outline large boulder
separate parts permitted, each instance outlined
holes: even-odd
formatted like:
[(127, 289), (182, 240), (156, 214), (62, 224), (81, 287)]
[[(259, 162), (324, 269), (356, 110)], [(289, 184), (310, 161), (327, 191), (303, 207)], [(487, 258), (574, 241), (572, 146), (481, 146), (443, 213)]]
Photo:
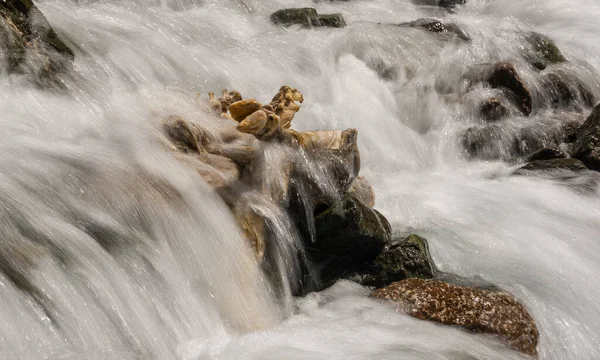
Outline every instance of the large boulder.
[(314, 221), (315, 235), (314, 243), (305, 240), (306, 253), (320, 271), (319, 278), (322, 287), (326, 287), (347, 274), (363, 270), (369, 266), (391, 240), (391, 228), (389, 223), (383, 215), (359, 201), (354, 195), (346, 195), (340, 204), (332, 206), (315, 215)]
[(600, 104), (598, 104), (578, 131), (577, 134), (577, 139), (574, 144), (572, 150), (572, 156), (577, 159), (581, 160), (587, 167), (593, 170), (600, 171)]
[(419, 319), (437, 322), (445, 325), (460, 326), (475, 332), (497, 335), (506, 341), (514, 349), (530, 355), (536, 355), (539, 333), (533, 317), (528, 313), (527, 309), (508, 293), (454, 285), (438, 281), (415, 278), (410, 278), (373, 292), (372, 297), (392, 301), (397, 304), (399, 310)]
[(287, 26), (298, 24), (308, 28), (315, 27), (330, 27), (339, 28), (347, 26), (342, 14), (329, 14), (319, 15), (315, 8), (290, 8), (285, 9), (279, 10), (271, 14), (270, 18), (273, 23), (278, 25)]
[(40, 79), (44, 79), (66, 69), (74, 59), (74, 53), (57, 35), (44, 16), (31, 0), (5, 0), (0, 2), (0, 45), (9, 72), (28, 72), (36, 74)]

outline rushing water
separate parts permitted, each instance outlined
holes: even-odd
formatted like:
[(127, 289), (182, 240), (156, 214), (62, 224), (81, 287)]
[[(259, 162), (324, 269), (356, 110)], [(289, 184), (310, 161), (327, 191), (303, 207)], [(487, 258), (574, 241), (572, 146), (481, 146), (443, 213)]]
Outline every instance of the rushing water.
[[(595, 0), (470, 0), (451, 15), (404, 0), (355, 0), (344, 2), (229, 0), (50, 0), (37, 3), (52, 25), (77, 53), (73, 71), (63, 77), (65, 89), (53, 91), (33, 88), (19, 75), (3, 76), (0, 85), (0, 146), (1, 254), (4, 274), (0, 277), (0, 359), (506, 359), (522, 357), (495, 340), (396, 314), (392, 308), (369, 299), (363, 287), (346, 282), (296, 301), (290, 317), (290, 297), (273, 290), (254, 263), (226, 207), (193, 172), (178, 164), (159, 144), (157, 114), (175, 113), (202, 123), (193, 95), (230, 87), (265, 102), (285, 83), (300, 89), (306, 100), (294, 123), (298, 129), (358, 128), (363, 173), (376, 189), (378, 209), (386, 215), (397, 232), (415, 232), (428, 238), (435, 262), (443, 270), (465, 276), (478, 275), (514, 293), (529, 309), (540, 327), (540, 359), (600, 359), (600, 220), (600, 198), (594, 188), (572, 186), (581, 179), (559, 180), (507, 176), (515, 166), (506, 163), (466, 161), (458, 135), (477, 121), (471, 103), (459, 105), (435, 89), (460, 90), (459, 77), (474, 63), (513, 60), (533, 92), (535, 104), (544, 105), (541, 81), (516, 57), (523, 42), (517, 32), (536, 30), (553, 37), (569, 61), (563, 69), (574, 72), (599, 96), (600, 66), (600, 4)], [(321, 13), (342, 12), (350, 25), (345, 29), (282, 29), (268, 23), (271, 11), (290, 6), (316, 6)], [(460, 25), (473, 40), (469, 43), (441, 40), (420, 30), (384, 26), (427, 16), (441, 16)], [(515, 117), (504, 122), (509, 129), (554, 119), (549, 110), (539, 110), (529, 119)], [(397, 79), (384, 81), (370, 68), (379, 62), (395, 68)], [(294, 266), (281, 252), (281, 267)]]

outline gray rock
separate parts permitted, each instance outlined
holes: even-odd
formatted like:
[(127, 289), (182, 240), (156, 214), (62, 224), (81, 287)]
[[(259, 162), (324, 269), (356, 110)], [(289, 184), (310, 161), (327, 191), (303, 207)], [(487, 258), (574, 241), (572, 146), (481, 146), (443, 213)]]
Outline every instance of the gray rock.
[(573, 145), (572, 154), (573, 157), (580, 160), (589, 168), (593, 170), (600, 171), (600, 103), (593, 110), (577, 133), (577, 139)]

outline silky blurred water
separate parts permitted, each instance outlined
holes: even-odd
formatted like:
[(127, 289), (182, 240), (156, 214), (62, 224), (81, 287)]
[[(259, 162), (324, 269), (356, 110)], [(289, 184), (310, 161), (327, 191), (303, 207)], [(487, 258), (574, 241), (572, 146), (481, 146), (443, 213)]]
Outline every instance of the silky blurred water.
[[(306, 100), (293, 123), (298, 130), (358, 128), (363, 175), (375, 186), (378, 208), (399, 233), (414, 232), (427, 238), (439, 269), (464, 276), (478, 275), (512, 292), (530, 310), (540, 329), (539, 359), (600, 359), (600, 285), (600, 198), (594, 186), (575, 186), (587, 179), (548, 179), (508, 176), (515, 166), (501, 161), (467, 161), (459, 136), (468, 127), (479, 124), (474, 101), (458, 102), (448, 95), (462, 89), (461, 77), (476, 63), (512, 61), (532, 93), (536, 107), (530, 119), (515, 117), (502, 121), (506, 129), (555, 121), (538, 74), (522, 59), (523, 31), (538, 31), (553, 38), (569, 62), (558, 66), (577, 75), (597, 97), (600, 93), (599, 3), (595, 1), (537, 0), (472, 0), (452, 13), (415, 5), (407, 0), (353, 0), (346, 2), (227, 0), (50, 0), (36, 2), (59, 35), (76, 51), (73, 70), (62, 76), (63, 89), (38, 89), (21, 74), (0, 78), (0, 177), (2, 275), (0, 279), (0, 358), (7, 359), (514, 359), (523, 357), (491, 338), (412, 319), (366, 297), (368, 290), (344, 281), (321, 293), (294, 300), (270, 286), (254, 262), (227, 209), (194, 172), (178, 164), (159, 144), (157, 114), (178, 114), (209, 127), (193, 100), (196, 94), (228, 88), (267, 102), (283, 83), (301, 89)], [(349, 26), (343, 29), (283, 29), (269, 23), (270, 12), (288, 7), (315, 6), (320, 13), (342, 12)], [(420, 30), (386, 25), (435, 15), (459, 25), (473, 41), (444, 40)], [(381, 79), (373, 69), (379, 63), (393, 68), (397, 76), (391, 81)], [(479, 99), (487, 90), (477, 89), (465, 99)], [(290, 302), (296, 309), (290, 317)]]

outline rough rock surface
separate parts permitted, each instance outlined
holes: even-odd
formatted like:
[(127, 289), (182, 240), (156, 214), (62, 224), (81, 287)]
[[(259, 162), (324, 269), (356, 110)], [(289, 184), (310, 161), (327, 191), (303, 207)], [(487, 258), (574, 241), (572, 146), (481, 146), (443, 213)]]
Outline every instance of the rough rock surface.
[(573, 157), (580, 160), (589, 168), (593, 170), (600, 171), (600, 104), (598, 104), (586, 120), (577, 133), (577, 139), (573, 145), (572, 154)]
[(525, 308), (510, 295), (504, 292), (497, 292), (453, 285), (439, 281), (411, 278), (394, 283), (387, 287), (374, 291), (371, 295), (375, 298), (390, 300), (397, 303), (399, 310), (419, 319), (437, 322), (447, 325), (461, 326), (472, 331), (477, 332), (497, 335), (504, 339), (514, 349), (530, 355), (536, 355), (539, 333), (534, 320)]
[(484, 101), (481, 105), (479, 110), (481, 118), (482, 118), (487, 122), (492, 122), (500, 120), (506, 117), (509, 113), (508, 109), (501, 99), (497, 97), (493, 97)]
[(487, 81), (492, 88), (498, 88), (507, 90), (518, 108), (522, 111), (524, 115), (530, 115), (532, 110), (532, 96), (528, 89), (525, 85), (512, 64), (506, 63), (499, 63), (492, 66), (487, 77)]

